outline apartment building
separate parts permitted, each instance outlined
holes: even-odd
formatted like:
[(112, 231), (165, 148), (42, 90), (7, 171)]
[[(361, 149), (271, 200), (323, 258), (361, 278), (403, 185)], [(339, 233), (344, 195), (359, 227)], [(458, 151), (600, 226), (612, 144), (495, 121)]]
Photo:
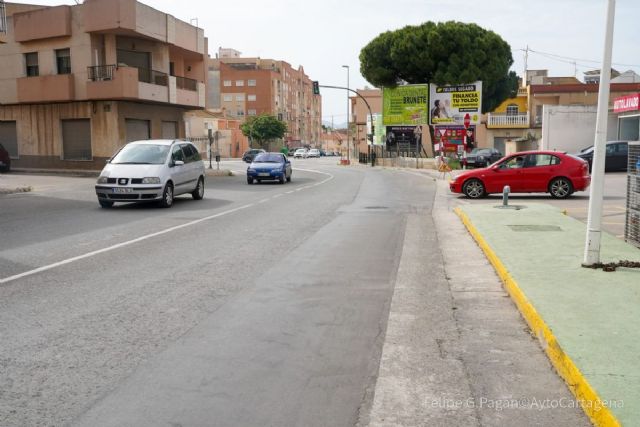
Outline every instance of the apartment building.
[(0, 69), (0, 138), (14, 159), (12, 163), (17, 168), (45, 168), (91, 170), (101, 169), (107, 159), (126, 142), (139, 139), (185, 137), (184, 112), (205, 107), (207, 42), (202, 30), (134, 0), (85, 0), (81, 5), (51, 7), (6, 3), (7, 43), (0, 45), (0, 57), (5, 65)]
[(217, 58), (209, 60), (208, 74), (209, 82), (209, 90), (207, 98), (207, 108), (221, 108), (228, 116), (244, 119), (248, 117), (264, 114), (271, 114), (286, 122), (288, 130), (285, 136), (285, 143), (289, 147), (318, 144), (321, 138), (321, 95), (313, 95), (312, 82), (301, 66), (296, 70), (287, 62), (279, 60), (255, 58), (242, 58), (231, 49), (220, 50)]

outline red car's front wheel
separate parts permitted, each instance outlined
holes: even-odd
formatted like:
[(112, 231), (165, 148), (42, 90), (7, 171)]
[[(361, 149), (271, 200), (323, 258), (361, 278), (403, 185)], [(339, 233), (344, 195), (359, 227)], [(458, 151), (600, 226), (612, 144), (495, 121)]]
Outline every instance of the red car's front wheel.
[(485, 197), (486, 193), (484, 184), (480, 180), (476, 179), (470, 179), (464, 183), (462, 190), (465, 195), (470, 198), (475, 199)]

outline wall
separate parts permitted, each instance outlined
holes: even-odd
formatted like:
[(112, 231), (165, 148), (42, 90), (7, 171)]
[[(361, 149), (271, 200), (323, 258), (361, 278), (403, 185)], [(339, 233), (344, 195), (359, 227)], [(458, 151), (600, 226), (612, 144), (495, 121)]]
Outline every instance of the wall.
[[(582, 149), (593, 145), (595, 138), (597, 106), (562, 106), (543, 105), (543, 121), (541, 149), (561, 151), (571, 153), (577, 153)], [(608, 119), (607, 140), (612, 140), (616, 139), (616, 129), (617, 123), (615, 115), (610, 115)]]

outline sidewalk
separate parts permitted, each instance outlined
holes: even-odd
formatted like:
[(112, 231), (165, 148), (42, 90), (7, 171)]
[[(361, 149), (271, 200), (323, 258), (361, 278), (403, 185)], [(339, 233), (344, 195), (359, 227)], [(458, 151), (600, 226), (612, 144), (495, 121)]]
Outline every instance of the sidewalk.
[[(640, 282), (640, 270), (619, 268), (614, 272), (605, 272), (581, 267), (586, 235), (586, 225), (547, 205), (525, 204), (521, 210), (496, 208), (490, 205), (466, 205), (459, 207), (456, 211), (487, 256), (503, 281), (505, 286), (553, 364), (596, 426), (640, 425)], [(601, 262), (640, 259), (640, 250), (610, 235), (602, 233)]]

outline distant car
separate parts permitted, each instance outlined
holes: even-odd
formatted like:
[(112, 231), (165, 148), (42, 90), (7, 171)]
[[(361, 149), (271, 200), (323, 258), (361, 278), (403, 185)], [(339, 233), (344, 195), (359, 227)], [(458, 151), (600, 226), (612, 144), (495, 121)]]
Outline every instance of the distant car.
[(246, 151), (245, 151), (242, 157), (242, 160), (247, 163), (251, 163), (255, 157), (259, 154), (267, 152), (263, 149), (250, 149)]
[(300, 148), (296, 150), (294, 154), (294, 158), (306, 158), (307, 156), (307, 150), (303, 148)]
[(276, 180), (283, 184), (291, 181), (292, 172), (291, 163), (287, 157), (282, 153), (271, 153), (262, 153), (256, 156), (254, 160), (247, 169), (247, 183), (252, 185), (256, 179), (259, 183), (264, 180)]
[(0, 171), (3, 172), (9, 172), (11, 167), (11, 161), (10, 156), (7, 150), (0, 143)]
[[(613, 171), (626, 171), (628, 166), (628, 141), (610, 141), (606, 143), (605, 170), (606, 172)], [(576, 154), (576, 156), (581, 158), (588, 162), (589, 168), (591, 172), (594, 152), (594, 147), (592, 146), (582, 150), (581, 152)]]
[(307, 153), (307, 157), (309, 158), (314, 157), (320, 157), (320, 151), (317, 149), (310, 149)]
[(112, 207), (115, 202), (157, 202), (161, 207), (172, 207), (175, 196), (189, 192), (195, 200), (201, 200), (204, 195), (204, 179), (205, 173), (204, 164), (195, 146), (189, 142), (178, 140), (145, 140), (131, 142), (122, 147), (108, 162), (101, 172), (96, 184), (95, 189), (100, 206), (104, 208)]
[(467, 154), (465, 162), (467, 166), (474, 167), (486, 167), (495, 162), (501, 159), (503, 156), (501, 152), (494, 148), (474, 148), (471, 152)]
[(491, 193), (501, 193), (506, 185), (510, 186), (511, 193), (521, 193), (548, 192), (553, 198), (565, 198), (570, 196), (573, 192), (586, 190), (591, 182), (587, 163), (583, 159), (564, 153), (552, 151), (529, 151), (517, 153), (507, 156), (489, 167), (464, 172), (454, 177), (450, 183), (450, 190), (455, 193), (462, 193), (473, 199), (481, 198)]

